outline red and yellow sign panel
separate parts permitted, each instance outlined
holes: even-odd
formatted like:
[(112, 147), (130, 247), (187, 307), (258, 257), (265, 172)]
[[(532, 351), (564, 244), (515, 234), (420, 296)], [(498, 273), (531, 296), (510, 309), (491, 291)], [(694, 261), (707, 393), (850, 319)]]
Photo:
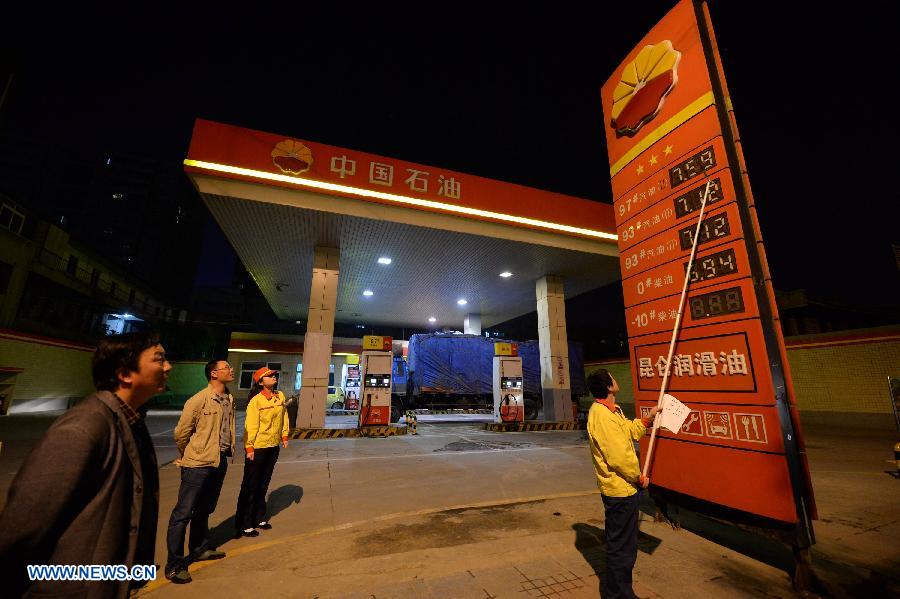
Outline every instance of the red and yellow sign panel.
[(363, 336), (362, 347), (363, 350), (387, 351), (392, 351), (392, 345), (393, 339), (389, 336), (385, 336), (365, 335)]
[[(759, 229), (736, 134), (708, 16), (701, 1), (682, 0), (628, 55), (601, 90), (620, 255), (636, 404), (643, 414), (657, 403), (665, 373), (669, 373), (666, 390), (692, 409), (680, 432), (660, 431), (650, 476), (653, 486), (750, 514), (798, 525), (798, 530), (810, 531), (808, 519), (815, 511), (784, 355)], [(686, 276), (689, 284), (674, 351), (668, 358)], [(694, 264), (688, 273), (688, 263), (695, 235), (699, 236)], [(698, 217), (705, 197), (706, 207), (698, 229)], [(641, 444), (646, 453), (649, 436)]]
[[(611, 239), (614, 222), (609, 206), (584, 199), (503, 182), (440, 168), (274, 134), (198, 119), (195, 125), (185, 166), (187, 172), (289, 188), (310, 186), (318, 193), (347, 197), (389, 205), (397, 205), (383, 196), (402, 197), (405, 205), (430, 212), (455, 214), (489, 222), (498, 221), (520, 227), (559, 231), (578, 237)], [(584, 229), (585, 223), (592, 223), (593, 230)]]

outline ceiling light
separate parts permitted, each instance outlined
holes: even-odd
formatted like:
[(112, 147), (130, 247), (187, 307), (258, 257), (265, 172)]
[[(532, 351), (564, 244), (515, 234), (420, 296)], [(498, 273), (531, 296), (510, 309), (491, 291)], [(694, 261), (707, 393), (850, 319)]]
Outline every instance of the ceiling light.
[(228, 349), (229, 352), (248, 353), (269, 353), (269, 350), (261, 349), (255, 349), (233, 348)]
[(436, 322), (436, 318), (434, 317), (429, 317), (427, 322), (434, 323)]
[(461, 298), (457, 300), (457, 304), (461, 306), (465, 305), (468, 303), (466, 299), (462, 298)]
[(381, 257), (376, 261), (380, 264), (387, 265), (391, 264), (392, 260), (391, 258), (387, 257)]
[(363, 291), (363, 295), (367, 297), (373, 296), (373, 291), (367, 289)]
[(508, 278), (512, 276), (512, 273), (508, 271), (501, 272), (499, 276), (503, 278)]

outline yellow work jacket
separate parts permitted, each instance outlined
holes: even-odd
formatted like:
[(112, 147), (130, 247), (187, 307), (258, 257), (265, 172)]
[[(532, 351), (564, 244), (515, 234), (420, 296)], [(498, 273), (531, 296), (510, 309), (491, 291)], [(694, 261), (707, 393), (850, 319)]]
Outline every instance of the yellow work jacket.
[(245, 450), (275, 447), (283, 440), (287, 439), (289, 431), (289, 421), (285, 407), (285, 397), (280, 390), (270, 394), (264, 391), (254, 396), (247, 405), (244, 432), (244, 442)]
[(596, 473), (601, 494), (611, 497), (627, 497), (635, 494), (639, 487), (640, 469), (634, 445), (646, 432), (646, 423), (640, 419), (627, 420), (620, 408), (611, 401), (597, 399), (592, 406), (588, 416), (587, 429), (591, 443), (592, 458)]

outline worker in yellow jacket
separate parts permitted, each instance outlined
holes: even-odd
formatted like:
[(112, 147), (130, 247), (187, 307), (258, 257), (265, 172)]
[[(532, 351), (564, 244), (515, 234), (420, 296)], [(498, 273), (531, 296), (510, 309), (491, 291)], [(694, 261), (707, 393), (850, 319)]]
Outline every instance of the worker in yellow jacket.
[(259, 529), (267, 530), (272, 528), (266, 517), (266, 495), (280, 450), (278, 445), (287, 448), (289, 427), (283, 392), (273, 389), (277, 383), (277, 372), (264, 366), (253, 373), (253, 382), (261, 391), (252, 397), (247, 406), (244, 430), (245, 463), (244, 472), (235, 515), (236, 538), (259, 536)]
[(591, 443), (592, 457), (605, 510), (606, 554), (606, 574), (603, 580), (604, 599), (633, 598), (632, 571), (637, 555), (638, 511), (640, 496), (639, 490), (649, 486), (649, 479), (642, 476), (634, 446), (650, 425), (660, 409), (653, 407), (648, 418), (628, 420), (614, 400), (619, 389), (617, 382), (607, 370), (601, 369), (588, 376), (587, 385), (595, 399), (588, 416), (587, 430)]

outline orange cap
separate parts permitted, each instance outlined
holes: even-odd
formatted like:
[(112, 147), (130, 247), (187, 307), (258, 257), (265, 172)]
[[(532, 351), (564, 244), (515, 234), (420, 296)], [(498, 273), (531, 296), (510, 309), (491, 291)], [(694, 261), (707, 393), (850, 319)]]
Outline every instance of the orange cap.
[(252, 378), (254, 383), (258, 384), (261, 379), (266, 376), (276, 375), (278, 371), (273, 370), (267, 367), (262, 367), (253, 373)]

